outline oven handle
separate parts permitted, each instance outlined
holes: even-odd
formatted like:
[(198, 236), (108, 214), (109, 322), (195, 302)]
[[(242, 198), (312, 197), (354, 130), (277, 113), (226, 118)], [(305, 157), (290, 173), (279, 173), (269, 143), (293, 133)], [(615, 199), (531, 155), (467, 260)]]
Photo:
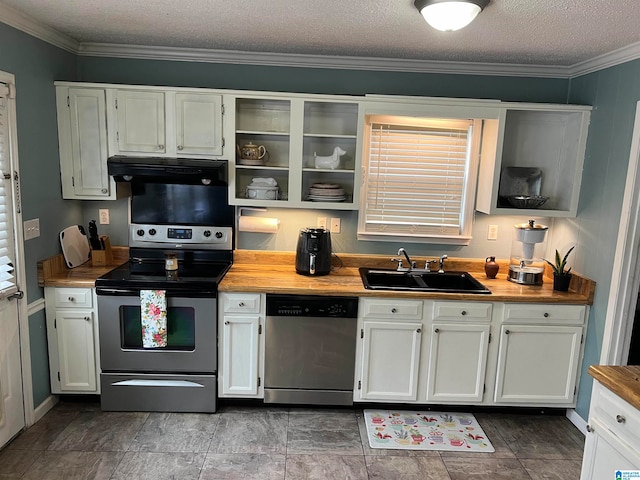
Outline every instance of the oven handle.
[[(166, 297), (189, 298), (217, 298), (217, 291), (208, 289), (206, 290), (190, 290), (178, 291), (166, 290)], [(138, 297), (140, 294), (140, 288), (131, 289), (125, 288), (96, 287), (96, 294), (106, 296), (131, 296)]]
[(181, 380), (155, 380), (136, 379), (132, 380), (128, 380), (120, 381), (112, 383), (113, 386), (130, 386), (153, 387), (179, 387), (200, 388), (204, 388), (204, 385), (189, 381)]
[(139, 289), (114, 288), (113, 288), (96, 287), (96, 295), (129, 296), (137, 296), (141, 293)]

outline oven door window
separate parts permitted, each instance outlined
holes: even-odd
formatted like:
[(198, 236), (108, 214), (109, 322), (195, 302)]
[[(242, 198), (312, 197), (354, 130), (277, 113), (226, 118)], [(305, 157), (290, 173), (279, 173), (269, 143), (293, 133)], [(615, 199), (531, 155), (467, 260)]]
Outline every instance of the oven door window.
[(150, 348), (143, 348), (142, 341), (141, 310), (140, 306), (120, 306), (120, 320), (121, 342), (122, 349), (127, 350), (136, 350), (191, 351), (195, 351), (195, 328), (196, 312), (193, 307), (167, 307), (167, 347)]

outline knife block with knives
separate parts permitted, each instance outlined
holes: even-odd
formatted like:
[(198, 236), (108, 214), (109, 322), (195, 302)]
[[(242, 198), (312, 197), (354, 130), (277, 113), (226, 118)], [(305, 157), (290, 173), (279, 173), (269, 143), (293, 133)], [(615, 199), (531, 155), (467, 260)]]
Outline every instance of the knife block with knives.
[(91, 260), (93, 266), (107, 266), (113, 264), (113, 254), (111, 244), (108, 236), (104, 235), (98, 236), (96, 222), (93, 220), (89, 222), (89, 241), (91, 248)]

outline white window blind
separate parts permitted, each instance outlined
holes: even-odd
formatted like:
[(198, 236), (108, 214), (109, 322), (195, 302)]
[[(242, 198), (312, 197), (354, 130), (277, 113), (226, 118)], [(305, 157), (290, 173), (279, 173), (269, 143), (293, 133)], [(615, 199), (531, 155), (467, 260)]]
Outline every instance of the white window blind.
[(372, 118), (368, 125), (368, 147), (365, 156), (364, 194), (358, 233), (360, 238), (382, 236), (407, 237), (437, 240), (465, 237), (465, 225), (471, 221), (465, 218), (470, 166), (472, 147), (473, 120), (456, 120), (418, 119), (412, 124), (407, 120), (394, 123), (378, 123)]
[(0, 181), (0, 298), (17, 291), (14, 275), (14, 252), (12, 218), (12, 187), (10, 153), (10, 128), (8, 86), (0, 82), (0, 173), (2, 177)]

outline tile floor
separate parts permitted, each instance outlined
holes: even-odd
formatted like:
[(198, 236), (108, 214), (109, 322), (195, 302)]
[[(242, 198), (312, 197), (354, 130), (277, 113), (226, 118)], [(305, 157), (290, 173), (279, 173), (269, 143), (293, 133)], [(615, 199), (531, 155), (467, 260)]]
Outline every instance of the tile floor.
[(46, 416), (0, 451), (0, 479), (128, 479), (178, 479), (182, 480), (247, 479), (274, 480), (315, 479), (490, 480), (579, 480), (584, 437), (563, 415), (530, 415), (519, 413), (474, 413), (495, 448), (495, 453), (468, 453), (369, 449), (362, 409), (328, 409), (276, 408), (257, 406), (222, 406), (217, 414), (121, 413), (100, 411), (99, 404), (61, 401)]

